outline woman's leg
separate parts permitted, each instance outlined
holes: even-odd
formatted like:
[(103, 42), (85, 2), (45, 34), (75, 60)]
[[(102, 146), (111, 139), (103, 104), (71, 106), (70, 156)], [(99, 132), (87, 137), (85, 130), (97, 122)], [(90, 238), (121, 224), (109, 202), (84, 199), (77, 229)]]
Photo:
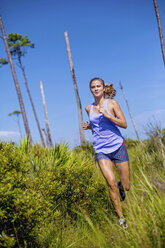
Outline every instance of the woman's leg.
[(119, 174), (121, 182), (125, 190), (128, 191), (130, 188), (130, 172), (129, 161), (124, 161), (126, 162), (119, 163), (115, 163), (116, 168)]
[(112, 161), (106, 159), (102, 159), (98, 162), (103, 175), (105, 178), (110, 188), (109, 192), (110, 198), (111, 200), (113, 205), (116, 212), (119, 217), (123, 216), (122, 210), (121, 207), (120, 198), (118, 193), (116, 179), (113, 170), (113, 165)]

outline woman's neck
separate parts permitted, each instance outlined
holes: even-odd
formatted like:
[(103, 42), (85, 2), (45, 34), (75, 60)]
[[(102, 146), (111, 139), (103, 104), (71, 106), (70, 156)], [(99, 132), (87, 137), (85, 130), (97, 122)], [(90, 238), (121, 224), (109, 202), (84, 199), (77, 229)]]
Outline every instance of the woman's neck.
[(103, 96), (99, 98), (95, 98), (95, 105), (97, 106), (98, 105), (102, 105), (104, 103), (105, 99)]

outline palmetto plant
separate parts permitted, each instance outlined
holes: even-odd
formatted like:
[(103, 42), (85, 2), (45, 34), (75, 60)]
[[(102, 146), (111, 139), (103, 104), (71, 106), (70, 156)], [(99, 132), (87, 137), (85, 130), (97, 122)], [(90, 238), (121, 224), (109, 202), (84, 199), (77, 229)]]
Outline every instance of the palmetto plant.
[(146, 142), (138, 142), (128, 149), (131, 165), (131, 188), (122, 204), (129, 228), (125, 230), (118, 225), (118, 220), (108, 196), (108, 187), (98, 167), (94, 162), (91, 156), (86, 157), (84, 154), (84, 147), (78, 147), (77, 152), (69, 151), (67, 145), (63, 144), (57, 144), (49, 149), (37, 144), (30, 146), (28, 140), (23, 140), (18, 146), (12, 143), (0, 142), (0, 247), (69, 247), (77, 248), (91, 247), (100, 248), (115, 247), (121, 248), (125, 247), (146, 248), (163, 248), (165, 241), (165, 221), (165, 184), (164, 169), (160, 165), (159, 161), (155, 159), (155, 154), (147, 150)]

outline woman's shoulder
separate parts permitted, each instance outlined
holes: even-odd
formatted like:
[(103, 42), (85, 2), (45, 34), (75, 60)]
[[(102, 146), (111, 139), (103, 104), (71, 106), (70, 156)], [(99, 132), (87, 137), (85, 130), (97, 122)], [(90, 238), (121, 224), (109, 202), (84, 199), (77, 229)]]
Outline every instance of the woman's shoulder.
[(118, 103), (116, 100), (112, 99), (108, 99), (108, 107), (110, 108), (114, 108), (120, 105)]
[(91, 104), (90, 104), (86, 106), (85, 109), (88, 114), (89, 114), (90, 108), (91, 108)]
[(108, 99), (108, 104), (111, 104), (114, 105), (119, 103), (115, 100), (113, 99)]

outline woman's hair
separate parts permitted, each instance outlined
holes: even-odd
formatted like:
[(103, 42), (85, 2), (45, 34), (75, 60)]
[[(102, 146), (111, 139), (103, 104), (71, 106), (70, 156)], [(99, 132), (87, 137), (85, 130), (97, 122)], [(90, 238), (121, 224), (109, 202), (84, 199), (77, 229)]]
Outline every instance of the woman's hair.
[(105, 84), (103, 79), (96, 77), (91, 79), (89, 85), (91, 89), (91, 83), (96, 80), (102, 81), (101, 82), (104, 88), (105, 86)]
[(93, 78), (91, 79), (89, 85), (91, 89), (91, 83), (95, 80), (99, 80), (102, 84), (105, 89), (104, 97), (107, 98), (111, 98), (111, 99), (116, 95), (116, 91), (113, 84), (108, 84), (104, 83), (104, 80), (98, 77)]
[(115, 94), (116, 96), (116, 91), (113, 84), (105, 84), (105, 90), (104, 97), (106, 98), (110, 98), (110, 99), (114, 98)]

